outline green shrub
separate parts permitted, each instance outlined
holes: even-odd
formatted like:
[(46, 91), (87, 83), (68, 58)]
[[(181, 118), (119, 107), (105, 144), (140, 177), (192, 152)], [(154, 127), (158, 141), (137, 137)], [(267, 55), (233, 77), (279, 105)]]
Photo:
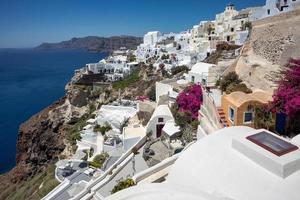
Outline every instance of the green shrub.
[(232, 84), (238, 84), (242, 82), (242, 81), (235, 72), (231, 72), (229, 73), (225, 76), (221, 78), (220, 83), (220, 88), (222, 92), (225, 92), (226, 91), (228, 86)]
[(1, 188), (0, 196), (0, 199), (15, 200), (24, 199), (37, 200), (41, 199), (59, 184), (59, 183), (55, 178), (54, 173), (55, 169), (55, 165), (50, 165), (45, 169), (41, 172), (37, 174), (33, 177), (25, 181), (21, 181), (17, 183), (10, 183), (9, 187)]
[(200, 123), (198, 120), (194, 120), (191, 122), (191, 126), (196, 130), (197, 130), (198, 126)]
[(176, 104), (174, 104), (171, 109), (171, 111), (175, 119), (175, 123), (182, 128), (183, 128), (189, 124), (193, 121), (192, 116), (192, 114), (188, 112), (180, 112), (178, 108), (178, 105)]
[(148, 98), (152, 101), (156, 101), (156, 87), (154, 86), (152, 86), (147, 94)]
[(103, 164), (105, 161), (109, 156), (106, 152), (99, 154), (94, 157), (93, 161), (89, 162), (89, 165), (94, 167), (96, 168), (100, 168), (104, 165)]
[(188, 67), (184, 65), (180, 66), (178, 66), (171, 69), (172, 76), (173, 75), (175, 75), (182, 72), (188, 72)]
[(182, 141), (183, 140), (185, 144), (187, 144), (193, 141), (194, 139), (194, 134), (192, 134), (196, 131), (189, 125), (187, 126), (183, 129), (182, 137)]
[(95, 161), (91, 161), (90, 163), (89, 161), (89, 165), (95, 168), (101, 168), (102, 166), (102, 164), (94, 162)]
[(128, 60), (129, 62), (133, 62), (136, 61), (136, 56), (132, 54), (128, 55)]
[(229, 85), (226, 89), (226, 93), (229, 94), (236, 91), (240, 91), (246, 93), (252, 93), (252, 90), (247, 87), (244, 83), (241, 83), (237, 84), (233, 83)]
[(136, 185), (134, 181), (133, 180), (128, 178), (129, 179), (123, 180), (117, 183), (117, 185), (115, 185), (111, 192), (111, 194), (113, 194), (124, 189), (131, 187), (135, 185)]
[(133, 71), (129, 76), (122, 80), (114, 82), (112, 85), (114, 89), (124, 89), (130, 85), (138, 81), (139, 81), (140, 77), (139, 76), (140, 69), (137, 69)]
[(99, 132), (103, 135), (106, 135), (104, 134), (112, 129), (112, 128), (110, 124), (106, 122), (104, 126), (96, 125), (93, 130), (95, 132)]

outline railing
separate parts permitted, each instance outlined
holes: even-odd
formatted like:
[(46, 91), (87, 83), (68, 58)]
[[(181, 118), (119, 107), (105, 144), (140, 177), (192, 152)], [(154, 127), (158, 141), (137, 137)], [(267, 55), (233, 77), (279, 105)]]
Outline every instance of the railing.
[[(168, 167), (173, 165), (180, 155), (181, 153), (177, 154), (176, 154), (171, 157), (167, 158), (154, 166), (143, 171), (139, 173), (132, 177), (132, 178), (137, 184), (141, 181)], [(192, 143), (187, 144), (183, 150), (181, 151), (183, 152), (191, 146), (195, 142), (190, 142)]]
[(221, 118), (218, 111), (214, 101), (212, 97), (206, 91), (202, 86), (203, 94), (203, 105), (201, 106), (201, 110), (204, 114), (210, 121), (216, 130), (217, 129), (223, 128), (221, 121)]
[(66, 179), (57, 186), (45, 196), (40, 200), (49, 200), (54, 197), (58, 195), (63, 192), (65, 188), (69, 185), (70, 181)]
[(105, 170), (104, 174), (99, 177), (88, 184), (84, 190), (74, 197), (71, 199), (76, 200), (80, 200), (84, 198), (86, 197), (84, 196), (93, 196), (98, 189), (104, 185), (97, 185), (103, 181), (107, 182), (103, 179), (107, 179), (111, 178), (108, 176), (114, 176), (119, 172), (114, 169), (117, 169), (120, 164), (127, 160), (128, 157), (133, 154), (132, 151), (133, 148), (140, 149), (145, 143), (147, 139), (147, 138), (145, 135), (144, 137), (140, 139), (137, 143), (124, 154), (106, 171)]
[(169, 158), (167, 158), (154, 166), (143, 171), (139, 173), (132, 177), (132, 178), (137, 184), (141, 181), (158, 172), (174, 164), (177, 159), (179, 155), (180, 154), (176, 154)]

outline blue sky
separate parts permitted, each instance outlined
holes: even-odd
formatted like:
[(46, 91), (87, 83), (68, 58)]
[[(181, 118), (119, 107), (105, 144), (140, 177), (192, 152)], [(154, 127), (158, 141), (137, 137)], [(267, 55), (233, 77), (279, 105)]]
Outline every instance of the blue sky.
[[(142, 36), (145, 32), (153, 30), (158, 30), (162, 32), (177, 32), (185, 30), (200, 22), (202, 20), (214, 19), (215, 14), (223, 11), (225, 6), (230, 1), (226, 0), (211, 0), (207, 1), (201, 0), (46, 0), (0, 0), (0, 48), (15, 47), (32, 47), (44, 42), (57, 42), (75, 37), (79, 37), (92, 35), (101, 36), (124, 35), (131, 35)], [(251, 6), (263, 5), (266, 0), (232, 0), (238, 9), (245, 8)]]

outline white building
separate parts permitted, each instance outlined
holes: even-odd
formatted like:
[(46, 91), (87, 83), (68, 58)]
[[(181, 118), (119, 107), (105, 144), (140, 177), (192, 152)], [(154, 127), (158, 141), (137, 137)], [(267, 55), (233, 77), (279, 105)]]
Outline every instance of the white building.
[(165, 96), (169, 97), (170, 98), (175, 100), (177, 98), (178, 94), (178, 92), (175, 92), (173, 89), (174, 87), (166, 81), (162, 81), (160, 82), (156, 82), (156, 101), (158, 104), (160, 97)]
[(148, 33), (144, 35), (143, 42), (144, 45), (154, 46), (160, 39), (161, 35), (162, 34), (158, 31), (151, 31), (153, 32), (148, 32)]
[(292, 10), (296, 8), (295, 7), (299, 6), (300, 2), (300, 0), (266, 0), (266, 3), (264, 7), (265, 14), (264, 12), (264, 17), (273, 16), (279, 14), (283, 12), (287, 12)]
[(97, 124), (101, 126), (105, 126), (106, 124), (107, 123), (111, 125), (113, 133), (120, 134), (122, 133), (120, 129), (123, 122), (128, 119), (134, 116), (138, 111), (138, 110), (132, 107), (116, 106), (107, 105), (103, 105), (100, 109), (97, 114), (96, 121), (97, 119)]
[(235, 11), (235, 7), (233, 4), (229, 4), (225, 7), (225, 11), (221, 13), (216, 15), (215, 24), (215, 30), (220, 40), (227, 41), (229, 42), (232, 41), (232, 38), (235, 32), (233, 17), (237, 16), (239, 12), (236, 9)]
[(216, 66), (213, 64), (206, 63), (200, 62), (199, 62), (192, 66), (192, 67), (188, 74), (188, 78), (189, 82), (194, 83), (200, 83), (204, 85), (206, 85), (208, 81), (209, 73), (210, 68)]
[(161, 183), (144, 183), (119, 192), (106, 199), (111, 200), (132, 200), (139, 199), (148, 200), (153, 199), (176, 200), (182, 199), (197, 200), (252, 200), (256, 199), (263, 200), (298, 200), (300, 196), (300, 191), (298, 187), (300, 180), (300, 154), (299, 145), (296, 141), (292, 143), (276, 135), (265, 130), (257, 130), (247, 127), (233, 127), (222, 129), (198, 141), (182, 153), (172, 166), (165, 181)]
[(146, 127), (147, 133), (152, 133), (152, 137), (155, 138), (159, 138), (162, 134), (162, 130), (166, 123), (166, 122), (170, 121), (174, 121), (174, 118), (168, 106), (166, 105), (159, 105), (155, 110), (152, 116), (147, 125), (147, 129)]
[(136, 62), (127, 63), (127, 56), (117, 55), (119, 56), (111, 56), (98, 62), (99, 63), (92, 63), (86, 64), (85, 73), (90, 74), (90, 73), (95, 74), (102, 74), (110, 81), (114, 81), (119, 80), (124, 78), (132, 72), (138, 65), (138, 63)]

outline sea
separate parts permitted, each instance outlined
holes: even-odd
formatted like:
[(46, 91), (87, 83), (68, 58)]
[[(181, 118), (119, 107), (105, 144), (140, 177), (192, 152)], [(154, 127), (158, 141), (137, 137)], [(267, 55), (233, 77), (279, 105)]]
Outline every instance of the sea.
[(16, 142), (19, 125), (28, 119), (33, 115), (57, 100), (64, 95), (66, 84), (74, 74), (74, 70), (82, 67), (87, 63), (97, 62), (108, 55), (105, 53), (93, 53), (82, 50), (45, 50), (23, 49), (0, 49), (0, 174), (8, 171), (15, 166)]

